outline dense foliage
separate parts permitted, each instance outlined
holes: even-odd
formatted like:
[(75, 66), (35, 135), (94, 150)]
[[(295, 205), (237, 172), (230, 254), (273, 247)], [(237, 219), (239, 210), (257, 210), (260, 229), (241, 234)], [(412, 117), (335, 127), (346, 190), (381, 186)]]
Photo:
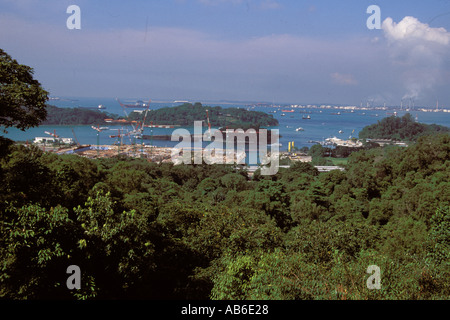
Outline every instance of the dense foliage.
[(434, 124), (430, 125), (416, 122), (411, 114), (407, 113), (402, 117), (393, 116), (385, 118), (372, 125), (367, 126), (360, 131), (359, 136), (360, 139), (386, 139), (399, 140), (414, 141), (421, 136), (436, 133), (446, 133), (450, 132), (450, 128)]
[[(55, 298), (60, 299), (113, 299), (117, 298), (186, 299), (448, 299), (450, 295), (450, 232), (450, 134), (424, 136), (407, 148), (390, 147), (359, 151), (351, 154), (345, 172), (335, 171), (320, 173), (308, 163), (297, 163), (273, 176), (263, 176), (257, 171), (250, 180), (247, 172), (230, 166), (156, 164), (140, 159), (117, 158), (92, 160), (72, 155), (59, 156), (30, 147), (8, 144), (0, 160), (0, 268), (0, 297), (11, 299)], [(82, 273), (81, 290), (69, 290), (66, 286), (68, 265), (79, 265)], [(381, 271), (381, 290), (369, 290), (366, 285), (368, 265), (378, 265)]]
[(47, 105), (47, 119), (40, 124), (45, 125), (101, 125), (105, 124), (105, 119), (119, 119), (118, 115), (112, 114), (105, 112), (101, 112), (97, 110), (92, 110), (85, 108), (61, 108), (51, 105)]
[[(167, 107), (149, 111), (146, 118), (146, 125), (151, 123), (161, 125), (174, 125), (193, 126), (195, 121), (207, 121), (207, 109), (211, 126), (215, 127), (236, 126), (240, 128), (246, 127), (265, 126), (274, 126), (278, 125), (278, 120), (274, 119), (272, 115), (258, 111), (249, 111), (244, 109), (232, 108), (223, 108), (219, 106), (214, 107), (204, 106), (200, 103), (191, 104), (187, 103), (174, 107)], [(130, 113), (130, 119), (135, 120), (142, 120), (142, 115), (138, 113)]]
[(48, 92), (44, 90), (38, 80), (33, 78), (34, 70), (30, 67), (19, 63), (4, 51), (0, 48), (0, 126), (5, 133), (8, 127), (16, 127), (22, 130), (38, 125), (46, 116), (46, 111), (45, 104), (48, 99)]

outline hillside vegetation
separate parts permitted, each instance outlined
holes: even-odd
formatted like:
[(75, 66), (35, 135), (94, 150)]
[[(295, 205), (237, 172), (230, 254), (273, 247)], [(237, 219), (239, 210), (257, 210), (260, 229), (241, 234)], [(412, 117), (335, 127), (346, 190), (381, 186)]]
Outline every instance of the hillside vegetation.
[(47, 105), (47, 116), (46, 120), (42, 121), (40, 125), (96, 125), (105, 123), (104, 119), (116, 119), (119, 117), (116, 115), (105, 112), (101, 112), (97, 110), (92, 110), (84, 108), (61, 108), (51, 105)]
[[(390, 147), (359, 151), (349, 156), (345, 171), (321, 173), (308, 163), (297, 163), (288, 169), (281, 168), (276, 176), (261, 176), (257, 170), (251, 180), (246, 172), (232, 166), (218, 165), (179, 165), (149, 163), (142, 159), (121, 158), (92, 160), (74, 155), (58, 155), (42, 152), (35, 148), (3, 143), (0, 165), (0, 269), (0, 297), (10, 299), (264, 299), (450, 299), (450, 134), (419, 137), (417, 142), (406, 148)], [(81, 290), (68, 290), (66, 268), (70, 265), (78, 265), (82, 273)], [(377, 265), (381, 271), (381, 290), (369, 290), (366, 285), (369, 265)]]
[[(278, 125), (278, 120), (274, 119), (272, 115), (257, 111), (249, 111), (244, 109), (230, 108), (224, 109), (220, 106), (212, 107), (204, 106), (200, 103), (190, 104), (187, 103), (176, 107), (167, 107), (148, 111), (145, 122), (148, 126), (151, 123), (161, 125), (170, 125), (193, 126), (195, 121), (204, 121), (204, 125), (207, 125), (207, 109), (209, 116), (211, 126), (216, 127), (245, 128), (255, 128)], [(115, 114), (82, 108), (61, 108), (49, 105), (47, 107), (47, 119), (40, 124), (45, 125), (90, 125), (105, 124), (105, 119), (124, 119), (125, 117)], [(128, 120), (142, 121), (144, 117), (144, 113), (130, 112)]]
[[(219, 106), (214, 107), (204, 106), (200, 103), (191, 104), (187, 103), (174, 107), (167, 107), (149, 111), (146, 120), (146, 124), (154, 123), (152, 124), (169, 125), (194, 126), (194, 121), (205, 121), (207, 124), (207, 109), (211, 126), (216, 127), (234, 126), (243, 127), (275, 126), (278, 125), (278, 120), (274, 119), (273, 116), (259, 111), (249, 111), (244, 109), (232, 108), (223, 108)], [(142, 119), (142, 114), (132, 113), (129, 119), (137, 120)]]
[(416, 141), (421, 136), (437, 133), (446, 133), (450, 132), (450, 128), (434, 124), (430, 125), (416, 122), (415, 121), (411, 114), (407, 113), (402, 117), (393, 116), (385, 118), (372, 125), (367, 126), (360, 131), (359, 136), (360, 139), (386, 139), (397, 140)]

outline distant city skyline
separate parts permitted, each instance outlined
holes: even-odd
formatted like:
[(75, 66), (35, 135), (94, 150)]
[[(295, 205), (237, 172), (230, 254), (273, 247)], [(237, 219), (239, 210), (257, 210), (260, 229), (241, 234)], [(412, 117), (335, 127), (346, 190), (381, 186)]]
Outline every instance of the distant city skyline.
[[(376, 105), (396, 105), (412, 103), (416, 105), (433, 107), (438, 100), (440, 106), (448, 108), (450, 103), (450, 1), (439, 0), (427, 1), (312, 1), (236, 0), (104, 1), (64, 1), (0, 0), (0, 47), (20, 63), (31, 66), (35, 71), (35, 76), (52, 96), (79, 97), (150, 97), (155, 100), (164, 99), (198, 101), (262, 101), (280, 103), (317, 103), (358, 106), (370, 102)], [(80, 7), (81, 29), (68, 29), (66, 23), (71, 14), (65, 11), (71, 4)], [(366, 12), (371, 4), (380, 7), (380, 29), (369, 29), (366, 24), (371, 14)]]

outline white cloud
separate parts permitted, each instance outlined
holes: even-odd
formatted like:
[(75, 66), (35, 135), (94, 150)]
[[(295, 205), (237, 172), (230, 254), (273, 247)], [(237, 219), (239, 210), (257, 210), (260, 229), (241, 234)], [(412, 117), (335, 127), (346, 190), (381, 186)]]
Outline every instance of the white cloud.
[(388, 48), (392, 64), (397, 69), (401, 76), (406, 92), (402, 98), (420, 98), (424, 93), (429, 93), (442, 78), (445, 60), (450, 58), (450, 33), (444, 28), (432, 28), (427, 24), (420, 22), (416, 17), (406, 16), (398, 23), (393, 22), (392, 18), (388, 18), (383, 22), (382, 27), (385, 37), (388, 41)]
[[(321, 39), (282, 34), (238, 40), (218, 38), (207, 32), (179, 28), (151, 27), (147, 30), (121, 29), (98, 30), (86, 28), (76, 31), (66, 29), (63, 21), (62, 26), (53, 26), (44, 22), (36, 23), (0, 14), (0, 30), (9, 29), (8, 34), (0, 33), (0, 42), (3, 48), (20, 62), (34, 67), (38, 78), (52, 94), (74, 96), (129, 96), (152, 95), (160, 97), (181, 96), (195, 96), (208, 98), (227, 97), (250, 99), (278, 99), (287, 100), (304, 99), (312, 101), (328, 92), (330, 101), (338, 102), (353, 97), (352, 90), (358, 89), (357, 95), (379, 90), (371, 88), (379, 74), (366, 76), (379, 68), (371, 66), (378, 63), (383, 55), (378, 51), (380, 46), (374, 46), (369, 39)], [(333, 84), (327, 81), (332, 73)]]
[(388, 18), (383, 22), (382, 27), (387, 38), (392, 41), (408, 41), (413, 40), (431, 42), (446, 45), (450, 44), (450, 33), (444, 28), (432, 28), (427, 24), (421, 23), (416, 17), (406, 16), (398, 23), (393, 22), (392, 18)]

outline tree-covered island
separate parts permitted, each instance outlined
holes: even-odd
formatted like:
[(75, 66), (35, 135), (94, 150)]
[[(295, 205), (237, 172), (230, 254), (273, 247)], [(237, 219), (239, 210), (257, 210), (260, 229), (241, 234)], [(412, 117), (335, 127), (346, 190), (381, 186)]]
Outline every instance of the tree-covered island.
[[(241, 128), (248, 127), (256, 128), (268, 126), (278, 126), (278, 121), (273, 116), (263, 112), (234, 108), (223, 108), (219, 106), (214, 107), (204, 106), (198, 102), (194, 104), (187, 103), (174, 107), (166, 107), (154, 110), (149, 109), (145, 117), (145, 124), (169, 125), (190, 126), (194, 124), (194, 121), (204, 120), (205, 126), (207, 123), (207, 116), (208, 114), (211, 126), (216, 127), (237, 126)], [(104, 120), (109, 119), (117, 120), (122, 119), (132, 121), (142, 121), (146, 112), (131, 112), (128, 118), (115, 114), (82, 108), (61, 108), (49, 105), (47, 108), (47, 119), (40, 124), (46, 125), (95, 125), (108, 123)]]
[(429, 125), (421, 123), (415, 121), (411, 114), (407, 113), (402, 117), (393, 116), (384, 118), (376, 123), (365, 127), (360, 131), (359, 136), (360, 139), (383, 139), (411, 141), (416, 141), (418, 137), (438, 133), (446, 133), (450, 132), (450, 128), (434, 124)]

